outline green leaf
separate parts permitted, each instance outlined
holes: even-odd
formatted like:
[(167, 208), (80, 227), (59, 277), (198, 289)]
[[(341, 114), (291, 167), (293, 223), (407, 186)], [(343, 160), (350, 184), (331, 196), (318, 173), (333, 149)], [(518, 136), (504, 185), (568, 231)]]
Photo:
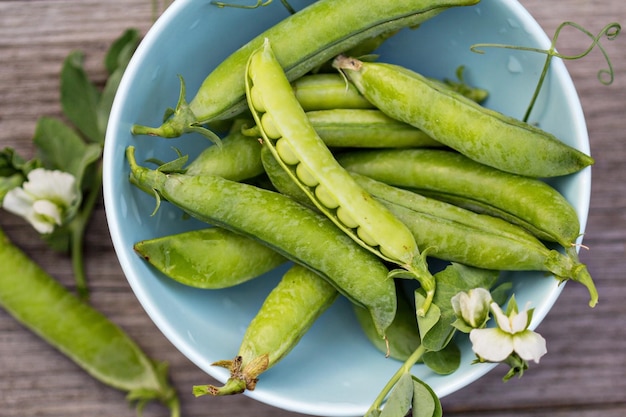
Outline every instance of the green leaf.
[(0, 153), (0, 177), (7, 177), (19, 173), (23, 175), (25, 180), (29, 172), (36, 168), (41, 167), (42, 165), (41, 161), (35, 158), (30, 160), (26, 160), (16, 153), (14, 149), (6, 146)]
[(64, 113), (80, 132), (93, 142), (100, 143), (104, 142), (104, 131), (100, 129), (98, 118), (98, 103), (100, 99), (100, 93), (95, 86), (89, 79), (83, 67), (83, 53), (79, 51), (74, 51), (69, 54), (64, 61), (61, 73), (60, 91), (61, 93), (61, 105)]
[(412, 417), (443, 417), (443, 412), (442, 407), (439, 399), (435, 392), (424, 382), (415, 377), (412, 377), (413, 387)]
[(140, 38), (137, 30), (133, 29), (129, 29), (119, 38), (114, 43), (109, 50), (105, 59), (105, 65), (110, 74), (103, 90), (97, 107), (98, 125), (100, 131), (105, 134), (112, 105), (124, 72), (139, 43)]
[(1, 206), (5, 196), (13, 188), (21, 186), (25, 179), (22, 174), (18, 173), (12, 174), (14, 175), (4, 177), (0, 177), (0, 206)]
[[(424, 316), (420, 317), (418, 315), (418, 325), (419, 331), (422, 336), (422, 338), (430, 332), (433, 327), (435, 327), (441, 318), (441, 311), (436, 303), (433, 303)], [(417, 310), (426, 302), (426, 298), (420, 290), (416, 290), (414, 296), (415, 296), (416, 310)]]
[(456, 343), (453, 341), (447, 344), (444, 348), (438, 351), (426, 351), (422, 357), (423, 363), (436, 373), (442, 375), (449, 375), (459, 368), (461, 360), (461, 353)]
[(414, 388), (413, 387), (412, 376), (408, 373), (404, 373), (400, 378), (389, 395), (385, 405), (380, 414), (380, 417), (405, 417), (411, 408)]
[[(437, 351), (443, 349), (451, 339), (456, 329), (451, 325), (457, 320), (451, 302), (451, 298), (459, 292), (468, 290), (479, 287), (489, 289), (497, 282), (499, 271), (485, 270), (471, 267), (456, 263), (453, 263), (445, 269), (435, 275), (437, 282), (437, 290), (434, 297), (433, 303), (439, 307), (440, 313), (440, 318), (434, 325), (430, 322), (426, 323), (428, 331), (422, 332), (420, 327), (423, 345), (430, 351)], [(429, 320), (428, 317), (418, 317), (418, 325), (422, 326), (419, 321)], [(417, 289), (416, 293), (422, 291)]]
[(129, 28), (119, 37), (112, 43), (108, 50), (104, 60), (104, 65), (109, 75), (113, 73), (121, 67), (125, 68), (129, 60), (128, 51), (130, 45), (133, 51), (135, 50), (140, 40), (140, 35), (137, 29)]
[(94, 144), (86, 144), (78, 134), (70, 127), (60, 120), (48, 117), (43, 117), (38, 120), (33, 141), (37, 147), (39, 157), (47, 169), (65, 171), (75, 176), (78, 184), (82, 184), (82, 179), (89, 166), (100, 158), (102, 150), (100, 145)]

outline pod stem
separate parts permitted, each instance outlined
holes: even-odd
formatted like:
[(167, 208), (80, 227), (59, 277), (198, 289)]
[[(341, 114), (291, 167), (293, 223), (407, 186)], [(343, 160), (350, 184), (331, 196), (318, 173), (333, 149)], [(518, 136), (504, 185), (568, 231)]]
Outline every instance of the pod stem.
[(180, 136), (185, 133), (198, 133), (207, 138), (217, 146), (221, 146), (221, 140), (219, 136), (199, 123), (189, 104), (186, 100), (186, 89), (183, 77), (179, 75), (180, 81), (180, 90), (178, 102), (175, 109), (170, 109), (166, 114), (165, 120), (160, 127), (152, 127), (140, 125), (133, 125), (130, 132), (134, 135), (142, 135), (157, 136), (165, 138), (175, 138)]
[(424, 303), (416, 310), (417, 316), (424, 317), (432, 304), (436, 288), (436, 280), (429, 270), (426, 260), (427, 254), (431, 249), (427, 247), (424, 251), (414, 256), (410, 264), (403, 265), (403, 269), (396, 269), (389, 272), (389, 277), (407, 278), (416, 279), (420, 284), (426, 294)]
[(365, 413), (366, 416), (375, 415), (379, 415), (374, 413), (377, 410), (382, 406), (383, 402), (396, 384), (404, 374), (409, 373), (413, 365), (417, 363), (422, 357), (426, 351), (426, 349), (422, 343), (401, 366), (383, 388), (374, 401), (367, 413)]
[(586, 266), (580, 262), (575, 246), (570, 246), (565, 248), (566, 254), (553, 250), (546, 260), (545, 267), (557, 277), (561, 282), (570, 279), (584, 285), (588, 290), (590, 297), (589, 306), (594, 308), (597, 303), (599, 296), (594, 282)]
[(231, 360), (218, 361), (212, 365), (224, 367), (230, 370), (230, 377), (222, 387), (218, 387), (211, 385), (199, 385), (193, 386), (193, 394), (197, 397), (205, 395), (220, 396), (237, 394), (242, 393), (246, 390), (254, 390), (260, 374), (269, 368), (269, 354), (263, 354), (256, 357), (244, 365), (242, 357), (238, 356)]
[(566, 248), (566, 253), (568, 256), (575, 264), (573, 269), (574, 273), (571, 279), (584, 285), (588, 290), (590, 297), (589, 306), (593, 308), (597, 304), (599, 296), (596, 286), (585, 264), (580, 263), (577, 251), (575, 246), (570, 246)]

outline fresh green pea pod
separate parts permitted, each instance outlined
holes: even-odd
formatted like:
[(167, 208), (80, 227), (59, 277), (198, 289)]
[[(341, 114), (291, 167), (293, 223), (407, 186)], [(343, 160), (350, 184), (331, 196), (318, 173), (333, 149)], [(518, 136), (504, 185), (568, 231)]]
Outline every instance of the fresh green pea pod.
[(443, 147), (443, 145), (415, 127), (398, 121), (387, 116), (378, 110), (370, 109), (336, 109), (332, 110), (310, 111), (305, 113), (317, 133), (327, 146), (338, 148), (356, 147), (367, 148), (425, 147)]
[(228, 134), (221, 140), (222, 146), (209, 146), (205, 149), (187, 166), (186, 171), (187, 175), (215, 175), (235, 181), (240, 181), (249, 179), (261, 174), (263, 169), (260, 159), (260, 145), (250, 138), (242, 133), (242, 128), (253, 122), (251, 120), (243, 119), (241, 120), (236, 120)]
[(249, 238), (221, 228), (215, 227), (184, 232), (141, 241), (134, 245), (135, 252), (168, 277), (188, 286), (206, 289), (215, 289), (231, 287), (257, 277), (279, 266), (287, 261), (284, 257), (273, 250)]
[(325, 73), (321, 74), (313, 74), (305, 75), (292, 81), (292, 87), (295, 95), (303, 109), (310, 111), (340, 109), (371, 109), (375, 108), (356, 88), (353, 84), (347, 83), (346, 80), (336, 73)]
[(158, 363), (148, 358), (138, 345), (120, 328), (91, 306), (81, 301), (36, 264), (9, 240), (0, 229), (0, 262), (3, 266), (0, 278), (0, 306), (25, 326), (61, 352), (99, 381), (110, 386), (128, 392), (129, 401), (137, 401), (140, 409), (149, 400), (158, 400), (170, 408), (172, 417), (180, 416), (179, 400), (176, 392), (167, 380), (168, 374), (167, 366), (163, 363)]
[(418, 280), (428, 295), (420, 314), (426, 314), (435, 291), (435, 282), (411, 233), (405, 225), (357, 184), (350, 175), (335, 159), (332, 153), (317, 134), (299, 103), (281, 66), (273, 52), (268, 39), (262, 48), (251, 55), (246, 78), (246, 90), (250, 110), (262, 134), (264, 146), (268, 147), (280, 164), (322, 213), (357, 243), (386, 261), (394, 263), (403, 268), (392, 271), (392, 275), (401, 274), (410, 275)]
[[(420, 130), (391, 118), (376, 109), (351, 109), (337, 108), (339, 109), (310, 111), (306, 112), (309, 122), (322, 140), (328, 147), (339, 148), (394, 148), (417, 147), (443, 147), (443, 145), (435, 141)], [(256, 137), (262, 135), (257, 125), (244, 131), (245, 135)]]
[(313, 271), (295, 264), (286, 273), (278, 284), (270, 293), (246, 330), (237, 355), (233, 360), (218, 361), (212, 365), (226, 367), (232, 374), (223, 387), (200, 385), (192, 387), (195, 396), (210, 395), (218, 396), (236, 394), (255, 389), (259, 375), (272, 367), (288, 354), (297, 344), (321, 314), (331, 306), (339, 294), (336, 289)]
[(349, 152), (338, 156), (339, 162), (350, 171), (393, 185), (414, 190), (419, 193), (476, 211), (496, 216), (524, 227), (540, 239), (559, 243), (566, 248), (573, 247), (580, 234), (580, 223), (576, 212), (569, 202), (554, 188), (540, 180), (504, 172), (476, 162), (460, 154), (441, 150), (409, 149), (401, 151), (391, 150)]
[(369, 310), (382, 337), (396, 314), (396, 298), (393, 280), (388, 278), (388, 269), (377, 257), (354, 242), (325, 217), (281, 194), (242, 183), (227, 180), (220, 177), (202, 175), (190, 176), (178, 173), (166, 173), (137, 165), (134, 155), (134, 147), (129, 146), (126, 153), (131, 168), (130, 181), (143, 190), (154, 190), (158, 196), (179, 207), (192, 216), (213, 225), (222, 227), (249, 236), (271, 247), (286, 258), (315, 270), (328, 280), (351, 301), (363, 306)]
[(593, 307), (597, 303), (598, 295), (595, 285), (585, 265), (579, 262), (578, 257), (569, 253), (565, 254), (547, 247), (539, 240), (525, 230), (502, 219), (472, 212), (450, 204), (424, 197), (410, 191), (394, 187), (372, 179), (355, 174), (358, 183), (383, 203), (401, 220), (405, 223), (414, 234), (419, 245), (431, 248), (429, 255), (444, 260), (485, 269), (515, 271), (533, 270), (551, 272), (561, 281), (569, 279), (579, 282), (588, 288), (590, 296), (589, 305)]
[[(182, 90), (175, 111), (160, 127), (154, 128), (137, 125), (132, 127), (133, 134), (147, 134), (165, 137), (177, 137), (188, 131), (202, 131), (202, 124), (216, 120), (230, 118), (246, 109), (244, 77), (246, 64), (251, 53), (261, 47), (266, 37), (274, 44), (281, 64), (286, 70), (289, 80), (295, 80), (337, 55), (373, 37), (406, 27), (415, 26), (437, 15), (450, 7), (475, 5), (480, 0), (410, 0), (406, 1), (388, 0), (364, 0), (357, 2), (350, 0), (319, 0), (302, 10), (288, 17), (259, 35), (237, 50), (216, 67), (205, 79), (192, 100), (187, 104)], [(203, 132), (213, 138), (212, 132)], [(340, 24), (328, 24), (328, 22), (340, 22)]]
[(384, 63), (362, 62), (352, 58), (338, 57), (335, 63), (354, 84), (361, 93), (378, 108), (389, 116), (419, 128), (436, 140), (483, 164), (516, 174), (534, 177), (551, 177), (572, 174), (594, 163), (591, 157), (561, 141), (553, 135), (537, 127), (482, 106), (456, 92), (403, 67)]
[(379, 338), (370, 316), (365, 309), (354, 306), (353, 309), (358, 322), (365, 335), (375, 348), (387, 356), (402, 362), (406, 361), (420, 345), (421, 341), (419, 333), (416, 313), (415, 309), (408, 299), (401, 291), (401, 289), (397, 289), (398, 297), (398, 306), (396, 316), (387, 330), (388, 342)]

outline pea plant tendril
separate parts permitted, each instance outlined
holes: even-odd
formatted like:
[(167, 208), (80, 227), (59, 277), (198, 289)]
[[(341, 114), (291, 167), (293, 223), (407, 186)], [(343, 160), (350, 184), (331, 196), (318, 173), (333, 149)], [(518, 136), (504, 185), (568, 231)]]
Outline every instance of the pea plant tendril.
[[(542, 53), (546, 54), (546, 59), (538, 82), (530, 102), (522, 121), (527, 122), (540, 92), (552, 60), (555, 57), (565, 60), (577, 60), (585, 57), (596, 47), (598, 48), (606, 60), (608, 67), (598, 71), (597, 75), (599, 82), (605, 85), (611, 85), (614, 79), (614, 70), (608, 54), (606, 50), (600, 42), (604, 36), (608, 40), (615, 40), (621, 31), (621, 24), (614, 22), (608, 24), (596, 35), (586, 29), (579, 24), (569, 21), (563, 21), (557, 28), (552, 38), (551, 44), (549, 49), (545, 49), (529, 47), (490, 43), (481, 43), (472, 45), (470, 48), (473, 52), (484, 54), (482, 48), (491, 47), (510, 49), (525, 51)], [(571, 55), (563, 54), (556, 51), (556, 45), (561, 32), (565, 27), (572, 27), (578, 30), (591, 39), (592, 43), (585, 50), (580, 53)]]
[[(245, 9), (254, 9), (270, 5), (274, 0), (257, 0), (256, 4), (246, 5), (242, 5), (231, 3), (224, 2), (220, 1), (211, 1), (211, 4), (222, 8), (225, 7), (229, 7)], [(285, 0), (280, 1), (290, 14), (296, 13), (296, 10)]]

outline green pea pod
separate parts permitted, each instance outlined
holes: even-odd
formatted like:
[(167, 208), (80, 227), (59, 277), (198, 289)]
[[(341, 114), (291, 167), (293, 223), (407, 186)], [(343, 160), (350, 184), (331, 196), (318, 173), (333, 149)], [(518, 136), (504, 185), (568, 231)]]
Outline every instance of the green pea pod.
[(314, 212), (284, 195), (245, 184), (227, 180), (216, 176), (192, 176), (176, 173), (169, 174), (137, 165), (134, 156), (134, 147), (129, 146), (126, 153), (131, 169), (130, 181), (143, 190), (153, 190), (160, 197), (179, 207), (192, 216), (213, 225), (222, 227), (253, 238), (269, 246), (290, 260), (313, 269), (328, 280), (349, 299), (369, 310), (382, 338), (395, 315), (396, 307), (396, 296), (393, 280), (387, 278), (389, 270), (378, 258), (354, 242), (322, 215)]
[(385, 260), (396, 264), (401, 268), (391, 271), (392, 277), (401, 274), (411, 276), (418, 280), (427, 293), (427, 300), (419, 313), (424, 314), (429, 308), (435, 289), (435, 282), (427, 267), (425, 260), (408, 228), (383, 206), (359, 186), (345, 169), (337, 162), (329, 149), (317, 134), (295, 96), (288, 80), (267, 39), (262, 48), (252, 54), (249, 61), (246, 82), (246, 90), (249, 107), (262, 135), (264, 146), (268, 147), (280, 164), (310, 199), (312, 203), (338, 227), (358, 244)]
[(443, 145), (415, 127), (398, 121), (387, 116), (378, 110), (370, 109), (336, 109), (332, 110), (310, 111), (305, 113), (317, 133), (327, 146), (338, 148), (350, 147), (373, 148), (421, 147), (443, 147)]
[(231, 287), (257, 277), (279, 266), (287, 261), (284, 257), (273, 250), (249, 238), (221, 228), (206, 228), (141, 241), (134, 244), (134, 250), (147, 261), (163, 274), (176, 281), (191, 287), (207, 289), (215, 289)]
[[(378, 110), (372, 109), (353, 109), (337, 108), (339, 109), (310, 111), (306, 112), (309, 121), (321, 139), (328, 147), (337, 148), (395, 148), (418, 147), (443, 147), (443, 145), (435, 141), (420, 130), (391, 118)], [(244, 131), (245, 135), (256, 137), (261, 135), (258, 125)]]
[(383, 203), (400, 219), (405, 223), (414, 234), (419, 245), (432, 248), (428, 255), (444, 260), (485, 269), (516, 271), (530, 270), (551, 272), (560, 280), (572, 279), (586, 286), (590, 294), (589, 306), (594, 307), (598, 299), (597, 289), (585, 265), (580, 263), (577, 256), (551, 249), (525, 230), (502, 219), (480, 214), (443, 202), (424, 197), (410, 191), (400, 189), (366, 177), (354, 174), (359, 184)]
[(337, 73), (331, 74), (312, 74), (303, 76), (294, 80), (291, 84), (295, 95), (300, 104), (305, 111), (329, 110), (342, 108), (345, 109), (373, 109), (374, 105), (369, 102), (352, 84), (348, 83)]
[[(133, 134), (147, 134), (165, 137), (177, 137), (186, 132), (199, 130), (201, 124), (216, 120), (230, 118), (246, 109), (244, 77), (246, 64), (251, 53), (261, 47), (265, 39), (269, 39), (275, 47), (280, 62), (290, 80), (295, 80), (339, 54), (371, 38), (403, 28), (418, 25), (451, 7), (475, 5), (480, 0), (410, 0), (406, 1), (388, 0), (364, 0), (357, 2), (350, 0), (319, 0), (302, 10), (288, 17), (259, 35), (240, 48), (223, 61), (207, 76), (191, 101), (186, 104), (184, 94), (180, 95), (179, 103), (172, 116), (157, 128), (136, 125), (132, 127)], [(328, 22), (340, 22), (340, 24), (328, 24)]]
[(376, 330), (367, 311), (356, 306), (353, 307), (358, 322), (365, 335), (375, 348), (387, 356), (403, 362), (407, 360), (420, 345), (421, 341), (418, 329), (417, 318), (415, 309), (411, 304), (406, 296), (398, 288), (398, 306), (396, 317), (387, 330), (388, 344), (378, 336)]
[(192, 387), (194, 395), (199, 396), (208, 394), (218, 396), (236, 394), (255, 389), (259, 375), (272, 367), (288, 354), (297, 344), (321, 314), (331, 306), (338, 296), (336, 289), (313, 271), (295, 264), (286, 273), (276, 287), (272, 290), (247, 328), (237, 355), (233, 360), (218, 361), (212, 365), (225, 367), (231, 371), (231, 375), (224, 386), (202, 385)]
[(540, 180), (507, 173), (476, 162), (460, 154), (441, 150), (409, 149), (400, 151), (390, 150), (350, 152), (338, 156), (338, 161), (351, 172), (358, 173), (391, 185), (412, 189), (421, 194), (431, 196), (479, 212), (501, 217), (510, 222), (520, 225), (541, 239), (559, 243), (566, 248), (572, 247), (580, 234), (580, 223), (576, 212), (571, 205), (557, 190)]
[(0, 305), (21, 323), (72, 360), (92, 376), (103, 383), (120, 390), (128, 392), (128, 399), (139, 402), (139, 409), (149, 400), (157, 400), (168, 406), (173, 417), (180, 416), (178, 395), (167, 380), (168, 373), (166, 364), (156, 362), (147, 357), (138, 345), (121, 329), (92, 307), (81, 301), (42, 269), (10, 241), (0, 229), (0, 263), (3, 267), (0, 279)]
[(355, 85), (360, 92), (379, 109), (391, 117), (412, 125), (424, 131), (437, 141), (454, 149), (474, 160), (505, 171), (521, 175), (544, 178), (572, 174), (594, 163), (591, 157), (561, 141), (553, 135), (537, 127), (484, 107), (456, 92), (403, 67), (382, 63), (362, 62), (352, 58), (338, 57), (335, 63)]
[(200, 153), (186, 168), (187, 175), (216, 175), (230, 180), (237, 181), (247, 180), (261, 174), (263, 169), (260, 159), (260, 145), (255, 141), (242, 133), (242, 128), (248, 124), (252, 124), (252, 120), (243, 119), (241, 120), (236, 120), (228, 134), (221, 140), (222, 146), (209, 146)]

